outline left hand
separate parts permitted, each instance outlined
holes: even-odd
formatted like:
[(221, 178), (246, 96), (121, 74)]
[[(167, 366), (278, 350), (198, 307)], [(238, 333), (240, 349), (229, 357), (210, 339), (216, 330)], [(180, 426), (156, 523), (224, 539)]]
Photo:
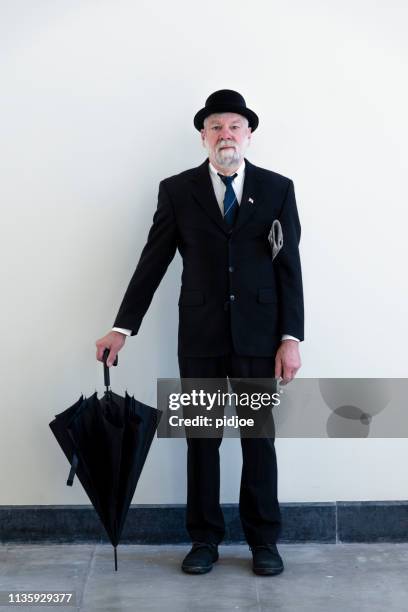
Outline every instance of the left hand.
[(299, 351), (299, 342), (290, 339), (286, 340), (283, 340), (276, 354), (275, 361), (275, 378), (282, 378), (282, 385), (286, 384), (293, 380), (297, 372), (301, 366), (301, 363)]

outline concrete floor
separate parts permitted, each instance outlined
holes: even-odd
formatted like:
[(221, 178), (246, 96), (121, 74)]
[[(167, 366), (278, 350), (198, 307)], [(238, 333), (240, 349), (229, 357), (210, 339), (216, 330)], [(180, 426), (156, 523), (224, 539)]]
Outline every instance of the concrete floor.
[[(112, 546), (104, 544), (89, 545), (79, 544), (6, 544), (0, 545), (0, 590), (77, 591), (77, 606), (56, 606), (61, 610), (101, 611), (118, 612), (123, 610), (142, 612), (210, 612), (244, 610), (250, 612), (282, 611), (289, 612), (350, 612), (401, 612), (408, 609), (408, 543), (384, 544), (298, 544), (277, 545), (285, 564), (285, 571), (278, 576), (256, 577), (251, 570), (251, 553), (246, 545), (223, 545), (219, 546), (220, 558), (209, 573), (199, 576), (187, 575), (180, 570), (180, 563), (189, 549), (188, 545), (160, 546), (118, 545), (118, 572), (114, 571)], [(44, 606), (19, 605), (19, 609), (32, 610), (37, 609), (46, 610)], [(0, 605), (0, 612), (17, 608)]]

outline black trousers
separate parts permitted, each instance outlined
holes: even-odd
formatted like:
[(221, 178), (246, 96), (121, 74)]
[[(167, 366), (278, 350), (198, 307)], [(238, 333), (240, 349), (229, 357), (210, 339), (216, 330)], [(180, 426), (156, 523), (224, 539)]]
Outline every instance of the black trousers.
[[(239, 512), (244, 534), (249, 545), (272, 543), (277, 541), (281, 527), (281, 517), (277, 494), (277, 464), (274, 441), (274, 437), (253, 438), (241, 436), (242, 466), (239, 501)], [(219, 448), (222, 440), (222, 436), (213, 438), (201, 438), (187, 437), (187, 498), (186, 527), (192, 541), (199, 541), (219, 543), (223, 540), (225, 533), (225, 525), (223, 513), (220, 504), (220, 471)], [(184, 357), (179, 355), (180, 378), (222, 378), (231, 377), (254, 378), (274, 378), (275, 357), (265, 357), (239, 356), (232, 351), (229, 354), (217, 357)]]

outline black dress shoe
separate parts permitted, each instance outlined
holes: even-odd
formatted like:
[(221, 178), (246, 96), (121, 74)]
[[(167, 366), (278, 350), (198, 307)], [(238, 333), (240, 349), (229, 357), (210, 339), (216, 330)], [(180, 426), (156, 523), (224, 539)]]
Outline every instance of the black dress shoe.
[(253, 558), (253, 564), (252, 568), (254, 573), (258, 575), (275, 575), (280, 573), (283, 571), (284, 567), (282, 559), (277, 549), (276, 544), (272, 543), (271, 544), (259, 545), (249, 547), (252, 552)]
[(187, 573), (194, 574), (201, 574), (209, 572), (212, 568), (214, 562), (218, 560), (219, 557), (218, 552), (218, 545), (214, 543), (197, 542), (193, 542), (190, 552), (187, 554), (182, 563), (182, 570)]

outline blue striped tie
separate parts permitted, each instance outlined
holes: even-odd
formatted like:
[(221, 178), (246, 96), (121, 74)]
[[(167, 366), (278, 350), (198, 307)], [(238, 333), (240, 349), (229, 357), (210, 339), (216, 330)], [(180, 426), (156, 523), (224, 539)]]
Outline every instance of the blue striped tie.
[(226, 189), (223, 202), (224, 210), (224, 219), (231, 228), (234, 225), (238, 211), (238, 202), (234, 191), (232, 186), (232, 182), (238, 174), (236, 173), (231, 176), (227, 176), (217, 173), (225, 185)]

